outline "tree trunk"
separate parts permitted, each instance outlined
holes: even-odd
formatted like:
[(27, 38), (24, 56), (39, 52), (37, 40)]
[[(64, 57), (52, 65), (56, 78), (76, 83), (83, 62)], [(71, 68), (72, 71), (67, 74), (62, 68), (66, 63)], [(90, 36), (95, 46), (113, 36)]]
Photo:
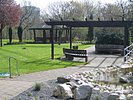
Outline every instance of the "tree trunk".
[(0, 26), (0, 46), (2, 46), (2, 30), (4, 29), (4, 25), (2, 23)]
[(11, 45), (12, 41), (12, 27), (9, 27), (9, 42)]
[(23, 31), (22, 26), (19, 26), (18, 29), (18, 34), (19, 42), (22, 42), (22, 35)]

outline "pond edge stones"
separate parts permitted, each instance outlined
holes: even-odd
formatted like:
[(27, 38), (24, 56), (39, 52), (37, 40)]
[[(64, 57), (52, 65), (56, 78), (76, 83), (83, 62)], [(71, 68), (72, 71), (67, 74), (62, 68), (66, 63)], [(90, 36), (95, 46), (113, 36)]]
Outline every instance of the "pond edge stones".
[[(72, 99), (75, 100), (128, 100), (127, 97), (130, 100), (133, 100), (133, 90), (131, 86), (126, 86), (126, 88), (122, 85), (114, 85), (107, 83), (109, 84), (103, 84), (95, 80), (94, 77), (96, 77), (96, 74), (94, 73), (98, 73), (95, 71), (99, 71), (97, 68), (96, 70), (83, 72), (82, 73), (78, 73), (67, 76), (58, 77), (57, 80), (60, 84), (58, 84), (58, 85), (53, 92), (53, 96), (58, 98), (62, 98), (64, 100)], [(101, 70), (105, 72), (107, 72), (104, 70), (112, 71), (109, 69), (99, 69)], [(114, 72), (114, 67), (113, 70)]]

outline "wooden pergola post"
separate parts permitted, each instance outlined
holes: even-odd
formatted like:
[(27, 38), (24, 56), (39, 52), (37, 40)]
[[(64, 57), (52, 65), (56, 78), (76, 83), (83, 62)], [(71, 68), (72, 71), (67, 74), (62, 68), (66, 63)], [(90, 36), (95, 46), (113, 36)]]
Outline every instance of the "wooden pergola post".
[(43, 30), (43, 42), (46, 43), (46, 32), (47, 31)]
[(36, 33), (34, 28), (33, 32), (34, 34), (34, 40), (36, 43)]
[(54, 36), (53, 31), (54, 27), (55, 26), (51, 25), (50, 36), (51, 48), (51, 58), (53, 61), (54, 57)]
[(66, 30), (66, 41), (68, 41), (68, 32), (69, 32), (67, 28)]
[(56, 44), (58, 40), (58, 36), (57, 33), (58, 35), (58, 30), (56, 28), (55, 33), (55, 40)]
[(129, 35), (128, 26), (125, 26), (124, 29), (124, 48), (128, 46), (129, 46)]
[(70, 27), (70, 49), (72, 49), (72, 27)]

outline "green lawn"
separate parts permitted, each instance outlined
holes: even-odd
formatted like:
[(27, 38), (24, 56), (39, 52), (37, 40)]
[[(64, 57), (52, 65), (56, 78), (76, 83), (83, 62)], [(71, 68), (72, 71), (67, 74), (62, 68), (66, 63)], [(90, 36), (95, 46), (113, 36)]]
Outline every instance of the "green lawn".
[[(14, 57), (18, 60), (19, 64), (19, 70), (20, 74), (36, 72), (46, 70), (54, 69), (59, 68), (63, 68), (71, 66), (82, 65), (80, 64), (85, 64), (85, 62), (74, 62), (58, 60), (57, 58), (61, 57), (63, 55), (62, 50), (63, 47), (68, 48), (69, 46), (69, 44), (60, 44), (62, 45), (55, 44), (55, 60), (52, 60), (50, 59), (51, 55), (51, 45), (49, 44), (21, 44), (17, 45), (6, 45), (2, 47), (0, 47), (0, 72), (8, 72), (8, 61), (9, 57)], [(15, 60), (12, 60), (12, 64), (13, 74), (16, 74), (15, 65)], [(87, 48), (92, 45), (83, 45), (79, 44), (79, 49), (82, 49)]]

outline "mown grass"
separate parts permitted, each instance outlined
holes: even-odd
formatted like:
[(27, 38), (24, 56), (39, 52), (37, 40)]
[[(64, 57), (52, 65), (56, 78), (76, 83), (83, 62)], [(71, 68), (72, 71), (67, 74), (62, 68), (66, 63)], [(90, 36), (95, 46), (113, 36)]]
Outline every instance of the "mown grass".
[[(58, 58), (63, 56), (62, 49), (63, 47), (68, 48), (69, 46), (69, 44), (60, 44), (62, 45), (55, 44), (55, 59), (53, 60), (49, 59), (51, 58), (51, 45), (49, 44), (21, 44), (17, 45), (5, 45), (2, 47), (0, 47), (0, 72), (8, 72), (8, 65), (9, 57), (15, 57), (18, 61), (20, 75), (21, 74), (36, 72), (41, 71), (54, 69), (59, 68), (63, 68), (73, 66), (84, 64), (86, 64), (83, 62), (77, 62), (65, 61), (57, 59)], [(15, 64), (15, 60), (12, 59), (12, 71), (15, 76), (16, 72), (16, 68), (15, 70), (16, 65)], [(78, 44), (79, 48), (79, 49), (83, 49), (87, 48), (92, 45), (84, 45)]]

